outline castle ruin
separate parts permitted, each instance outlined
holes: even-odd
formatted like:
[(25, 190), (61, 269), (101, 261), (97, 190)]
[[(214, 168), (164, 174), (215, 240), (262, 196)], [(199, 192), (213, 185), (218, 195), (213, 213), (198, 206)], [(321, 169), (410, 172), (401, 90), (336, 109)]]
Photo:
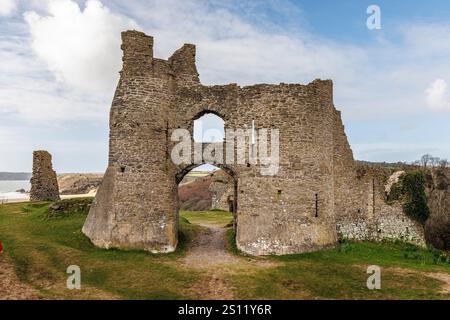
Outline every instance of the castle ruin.
[(50, 153), (46, 151), (33, 151), (33, 169), (31, 181), (30, 200), (33, 201), (56, 201), (60, 200), (59, 191), (56, 172), (52, 169), (52, 157)]
[(211, 202), (211, 209), (221, 210), (225, 211), (234, 212), (234, 184), (231, 178), (225, 174), (221, 174), (216, 172), (216, 173), (212, 175), (211, 183), (208, 189), (211, 193), (212, 197)]
[(279, 128), (279, 172), (272, 176), (261, 175), (261, 163), (224, 165), (213, 163), (229, 174), (233, 183), (232, 205), (237, 247), (244, 252), (254, 255), (287, 254), (314, 251), (335, 245), (340, 237), (363, 240), (400, 239), (419, 244), (423, 243), (423, 228), (405, 216), (400, 205), (388, 205), (385, 200), (383, 186), (376, 174), (359, 171), (346, 136), (340, 113), (333, 104), (333, 85), (331, 80), (315, 80), (307, 85), (295, 84), (263, 84), (241, 87), (236, 84), (205, 86), (200, 83), (195, 62), (195, 46), (187, 43), (167, 60), (153, 58), (153, 38), (137, 31), (127, 31), (122, 34), (123, 67), (110, 112), (110, 144), (108, 169), (82, 230), (96, 246), (107, 248), (141, 249), (153, 252), (171, 252), (176, 249), (178, 238), (178, 213), (179, 209), (177, 185), (196, 164), (174, 164), (171, 159), (171, 151), (176, 143), (170, 140), (173, 130), (184, 128), (193, 131), (193, 121), (207, 113), (216, 114), (224, 120), (225, 128)]

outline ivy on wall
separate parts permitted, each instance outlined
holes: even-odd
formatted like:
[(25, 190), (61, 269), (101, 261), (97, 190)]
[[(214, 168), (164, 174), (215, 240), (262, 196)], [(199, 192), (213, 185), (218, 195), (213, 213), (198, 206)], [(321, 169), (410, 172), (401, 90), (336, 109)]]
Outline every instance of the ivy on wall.
[(408, 216), (414, 220), (424, 224), (430, 215), (430, 211), (427, 202), (427, 198), (425, 192), (425, 176), (423, 170), (417, 170), (415, 171), (409, 172), (404, 175), (401, 182), (402, 184), (402, 189), (404, 197), (403, 209), (407, 216)]

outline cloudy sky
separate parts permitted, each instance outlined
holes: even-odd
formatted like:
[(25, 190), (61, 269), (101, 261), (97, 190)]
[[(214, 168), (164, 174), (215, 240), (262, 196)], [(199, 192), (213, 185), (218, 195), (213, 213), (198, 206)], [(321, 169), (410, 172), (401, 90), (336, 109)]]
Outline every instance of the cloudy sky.
[[(356, 159), (376, 161), (413, 161), (426, 152), (450, 160), (450, 4), (447, 0), (409, 1), (347, 0), (262, 1), (142, 0), (130, 1), (108, 0), (0, 0), (0, 171), (31, 171), (31, 151), (44, 148), (53, 154), (55, 167), (58, 172), (104, 172), (107, 162), (108, 112), (121, 65), (120, 32), (127, 29), (137, 29), (155, 37), (155, 56), (166, 58), (184, 43), (195, 43), (197, 47), (197, 65), (203, 84), (237, 83), (244, 85), (259, 83), (307, 83), (316, 78), (330, 79), (334, 81), (335, 106), (342, 111), (348, 136)], [(381, 9), (381, 30), (369, 30), (366, 25), (367, 7), (376, 3)]]

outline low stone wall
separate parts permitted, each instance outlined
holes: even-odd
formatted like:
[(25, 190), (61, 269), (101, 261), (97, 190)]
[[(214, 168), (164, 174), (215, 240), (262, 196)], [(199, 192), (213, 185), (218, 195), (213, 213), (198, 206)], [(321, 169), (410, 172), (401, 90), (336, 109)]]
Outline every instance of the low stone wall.
[(421, 246), (425, 246), (425, 239), (423, 226), (409, 218), (404, 213), (400, 203), (395, 203), (397, 204), (383, 206), (382, 210), (377, 218), (376, 224), (377, 228), (376, 233), (378, 234), (371, 237), (377, 240), (381, 239), (390, 240), (401, 240)]
[(401, 203), (398, 201), (391, 203), (387, 203), (386, 189), (382, 182), (382, 177), (376, 174), (376, 170), (372, 169), (372, 172), (361, 178), (359, 182), (356, 186), (356, 190), (366, 190), (361, 194), (357, 194), (355, 198), (366, 199), (364, 204), (365, 210), (359, 210), (359, 211), (337, 216), (336, 227), (339, 239), (379, 241), (405, 241), (420, 246), (425, 246), (426, 244), (423, 226), (410, 218), (404, 213)]
[(94, 198), (78, 198), (74, 199), (67, 199), (56, 202), (49, 206), (48, 213), (47, 217), (54, 217), (71, 214), (83, 214), (87, 215), (91, 207)]

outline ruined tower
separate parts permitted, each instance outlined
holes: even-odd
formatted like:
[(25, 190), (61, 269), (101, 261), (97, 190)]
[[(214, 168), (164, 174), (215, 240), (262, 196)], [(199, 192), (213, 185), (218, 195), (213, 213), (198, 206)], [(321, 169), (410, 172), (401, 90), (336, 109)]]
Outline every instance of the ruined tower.
[[(368, 202), (373, 188), (366, 178), (358, 177), (352, 152), (346, 138), (340, 115), (333, 105), (333, 86), (331, 80), (315, 80), (307, 85), (295, 84), (263, 84), (241, 87), (236, 84), (205, 86), (200, 83), (195, 63), (195, 46), (187, 43), (167, 60), (153, 58), (153, 38), (135, 30), (122, 33), (123, 67), (110, 112), (110, 143), (108, 168), (84, 226), (83, 231), (96, 246), (141, 249), (153, 252), (170, 252), (176, 249), (178, 238), (178, 200), (177, 185), (186, 173), (198, 165), (188, 163), (174, 164), (170, 155), (176, 142), (170, 140), (175, 129), (187, 129), (192, 134), (194, 120), (207, 113), (215, 114), (224, 120), (225, 129), (237, 129), (266, 128), (279, 130), (279, 171), (274, 175), (261, 174), (266, 165), (260, 162), (226, 164), (204, 161), (220, 167), (230, 175), (234, 182), (233, 208), (235, 220), (237, 248), (253, 255), (299, 253), (333, 246), (337, 242), (340, 230), (346, 230), (354, 214), (368, 224), (378, 223)], [(385, 209), (377, 201), (380, 212)]]
[(56, 173), (52, 167), (52, 156), (46, 151), (33, 151), (33, 169), (31, 181), (30, 200), (33, 201), (55, 201), (60, 200), (59, 191)]

